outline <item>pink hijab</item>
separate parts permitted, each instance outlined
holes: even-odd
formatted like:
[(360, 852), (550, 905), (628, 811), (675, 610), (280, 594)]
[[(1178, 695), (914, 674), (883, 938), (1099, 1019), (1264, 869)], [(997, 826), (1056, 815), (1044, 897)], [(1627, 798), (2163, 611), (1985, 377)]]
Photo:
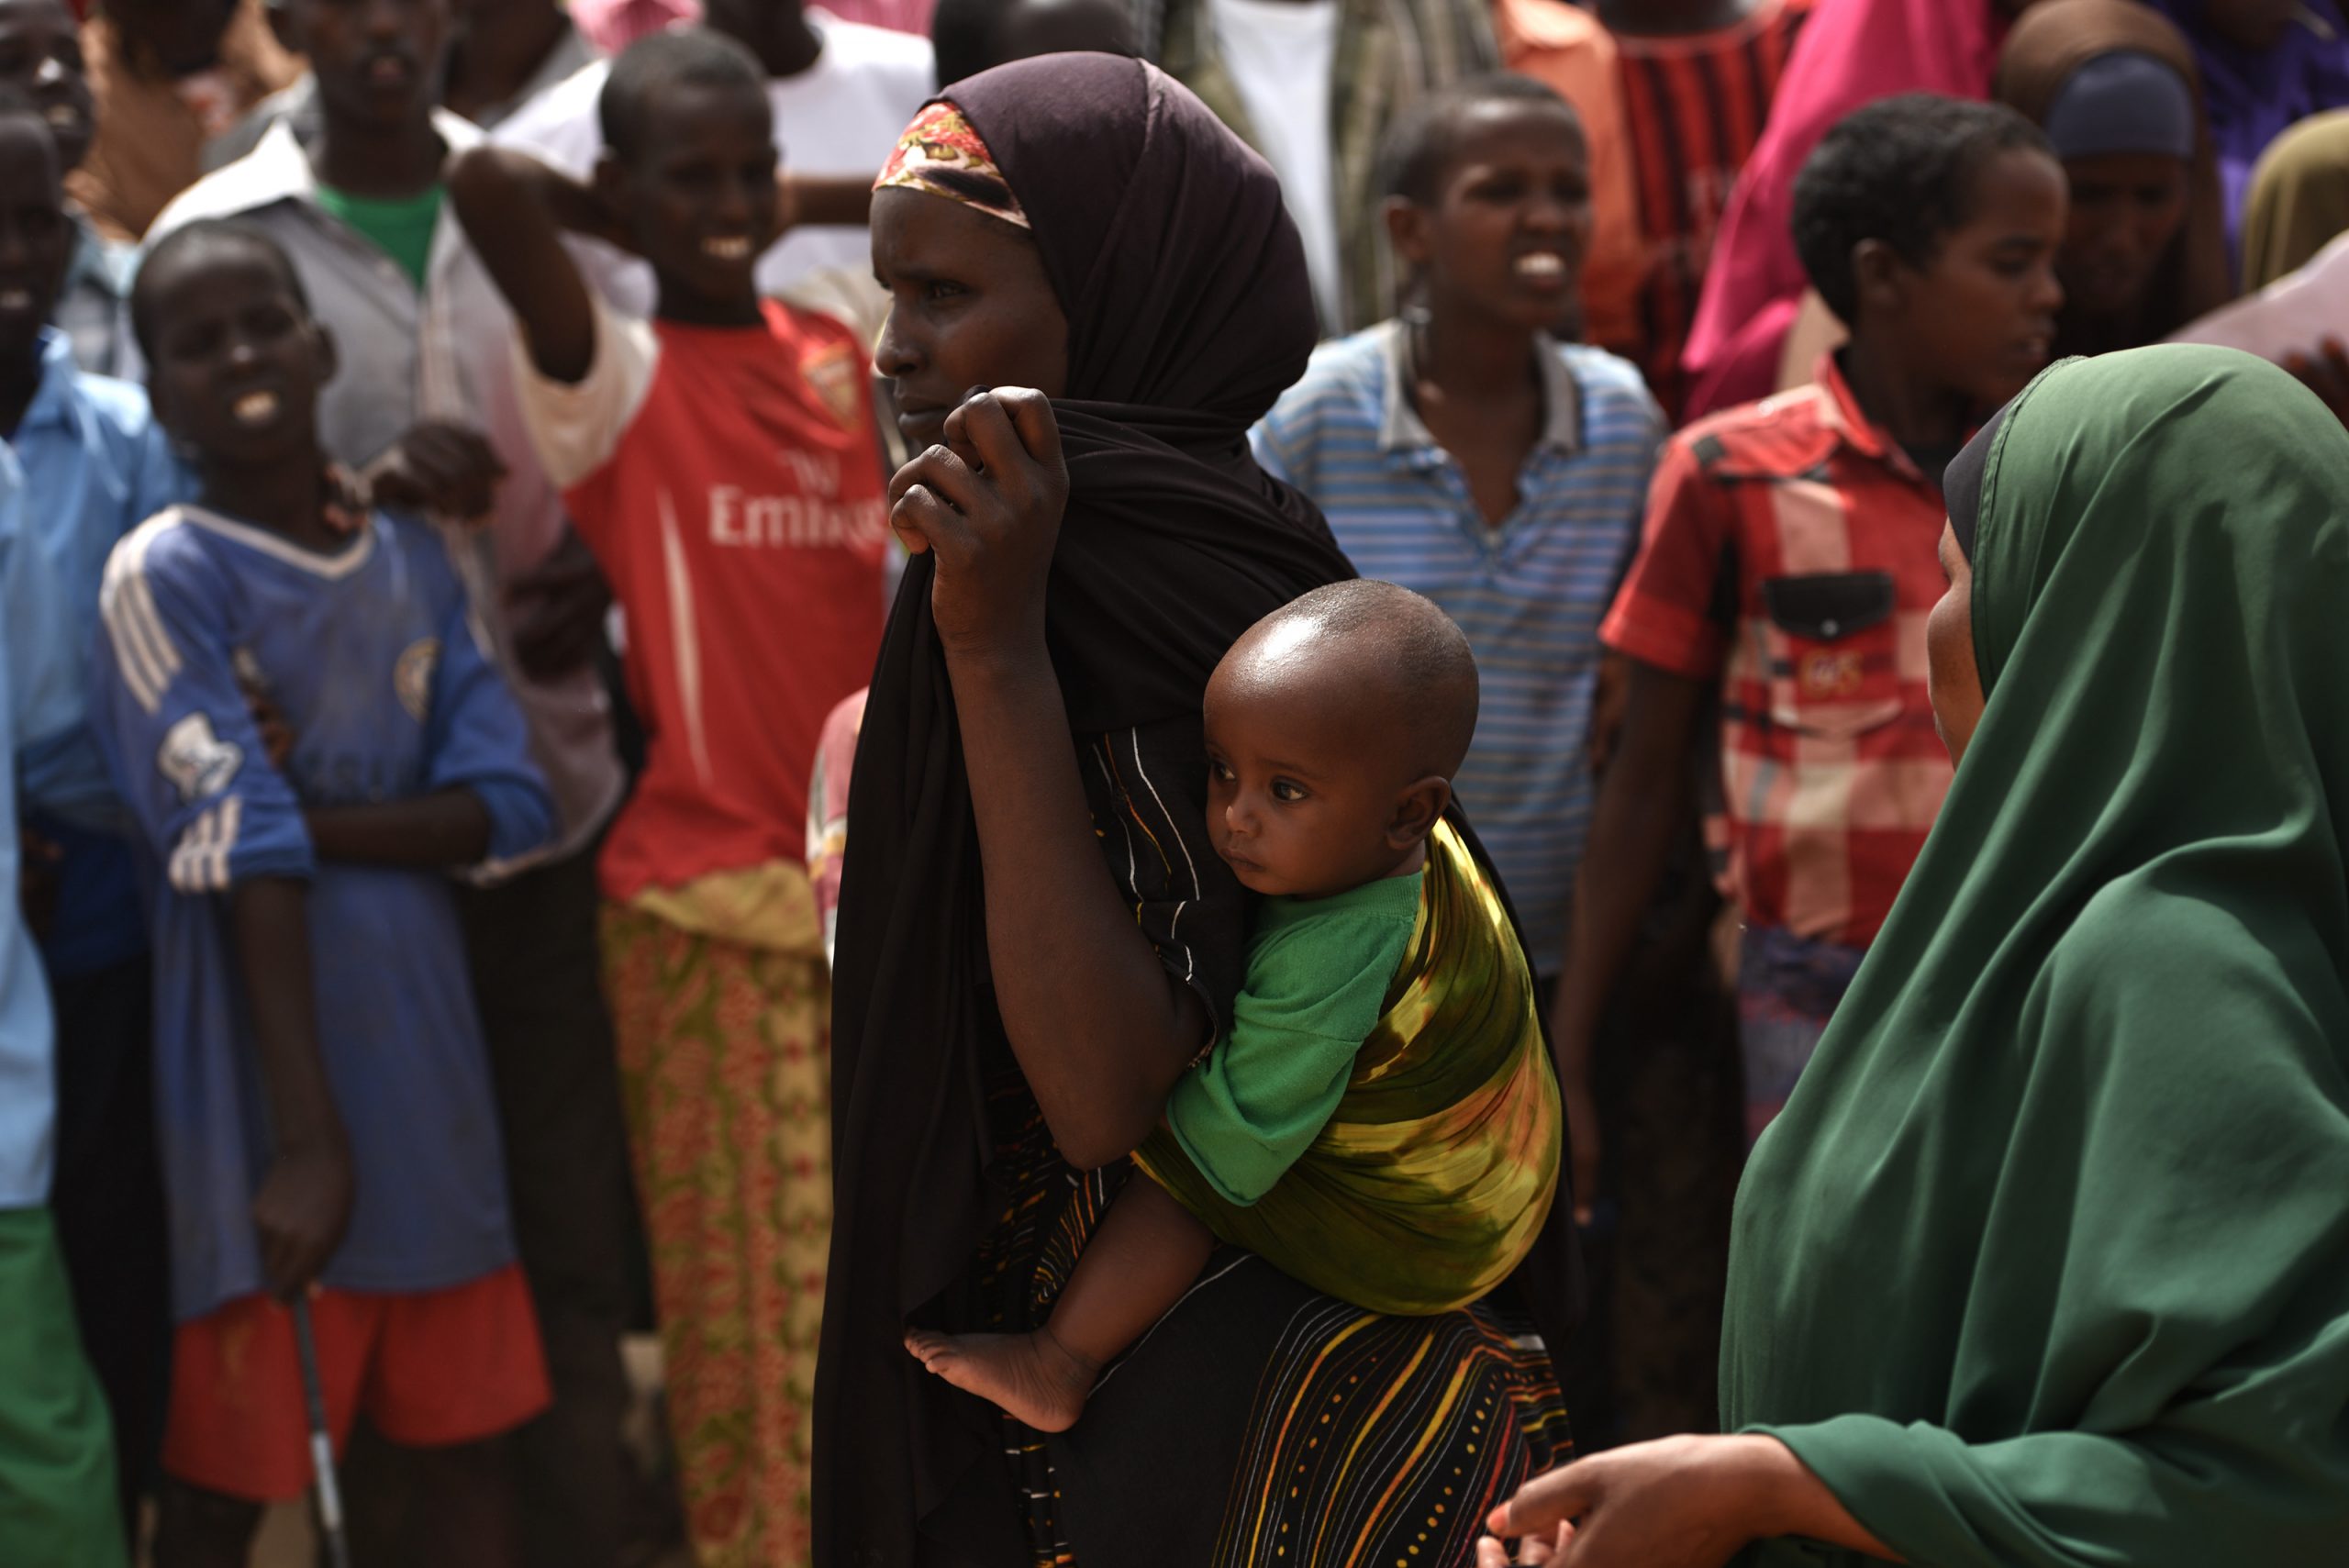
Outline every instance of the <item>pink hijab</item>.
[(1904, 92), (1930, 91), (1974, 100), (1987, 99), (2007, 22), (1990, 0), (1820, 0), (1798, 39), (1760, 141), (1737, 182), (1716, 243), (1683, 361), (1694, 388), (1688, 417), (1765, 396), (1775, 390), (1782, 348), (1808, 284), (1791, 238), (1792, 194), (1797, 173), (1829, 128), (1855, 107)]

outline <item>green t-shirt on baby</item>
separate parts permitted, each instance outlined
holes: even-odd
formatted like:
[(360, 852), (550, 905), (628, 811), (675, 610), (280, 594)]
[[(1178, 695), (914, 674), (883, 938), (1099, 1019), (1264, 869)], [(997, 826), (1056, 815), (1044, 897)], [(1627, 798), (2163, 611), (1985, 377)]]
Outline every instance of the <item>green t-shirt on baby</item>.
[(444, 188), (436, 183), (424, 192), (410, 197), (385, 199), (357, 196), (322, 184), (314, 189), (319, 207), (368, 239), (394, 261), (419, 291), (423, 289), (435, 233), (444, 199)]
[(1219, 1195), (1234, 1205), (1252, 1205), (1275, 1185), (1326, 1126), (1346, 1091), (1355, 1057), (1378, 1021), (1416, 924), (1424, 873), (1413, 872), (1319, 899), (1264, 899), (1250, 940), (1246, 974), (1229, 1029), (1204, 1062), (1182, 1078), (1168, 1099), (1165, 1121), (1186, 1153)]

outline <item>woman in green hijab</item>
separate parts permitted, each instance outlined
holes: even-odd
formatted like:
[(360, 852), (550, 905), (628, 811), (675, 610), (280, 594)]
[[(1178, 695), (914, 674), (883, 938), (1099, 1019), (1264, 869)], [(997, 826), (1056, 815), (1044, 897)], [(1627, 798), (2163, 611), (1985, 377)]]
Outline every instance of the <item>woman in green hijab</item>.
[(2168, 346), (2061, 363), (2043, 374), (1950, 469), (1949, 592), (1930, 622), (1934, 707), (1960, 769), (1932, 836), (1802, 1084), (1757, 1151), (1739, 1197), (1721, 1371), (1727, 1437), (1677, 1439), (1612, 1451), (1538, 1478), (1493, 1516), (1495, 1533), (1528, 1537), (1518, 1561), (1596, 1568), (1716, 1568), (1743, 1549), (1753, 1564), (1854, 1563), (1885, 1557), (1935, 1568), (2338, 1568), (2349, 1551), (2349, 434), (2282, 370), (2228, 350)]

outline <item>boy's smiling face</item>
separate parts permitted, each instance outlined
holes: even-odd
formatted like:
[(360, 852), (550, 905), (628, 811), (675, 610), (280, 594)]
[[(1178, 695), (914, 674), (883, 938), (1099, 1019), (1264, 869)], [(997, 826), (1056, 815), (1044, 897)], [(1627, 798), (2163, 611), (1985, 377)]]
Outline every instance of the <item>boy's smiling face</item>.
[(380, 129), (395, 129), (429, 116), (438, 97), (451, 30), (448, 0), (292, 0), (289, 9), (291, 40), (309, 61), (329, 126), (337, 121)]
[(729, 85), (683, 82), (672, 84), (645, 107), (641, 146), (631, 155), (608, 154), (597, 171), (598, 186), (626, 219), (639, 249), (659, 277), (665, 316), (686, 299), (700, 307), (685, 313), (695, 317), (755, 298), (755, 265), (776, 224), (778, 152), (773, 138), (772, 111), (764, 92), (754, 84)]
[(166, 257), (163, 276), (141, 276), (137, 304), (140, 316), (151, 324), (150, 388), (156, 415), (173, 437), (210, 461), (242, 464), (315, 461), (317, 394), (335, 369), (332, 343), (301, 301), (284, 268), (259, 246), (222, 239)]
[(44, 121), (27, 114), (0, 114), (0, 359), (12, 365), (38, 364), (39, 337), (53, 310), (71, 250), (73, 230), (63, 211), (57, 154)]
[(1464, 106), (1431, 206), (1396, 197), (1387, 206), (1389, 233), (1399, 257), (1422, 273), (1438, 312), (1466, 310), (1531, 328), (1552, 328), (1572, 309), (1592, 230), (1588, 152), (1583, 134), (1569, 110), (1560, 105), (1499, 99)]
[(57, 159), (61, 171), (77, 167), (86, 155), (93, 133), (93, 99), (86, 79), (77, 28), (61, 0), (0, 0), (0, 81), (29, 95), (55, 139)]

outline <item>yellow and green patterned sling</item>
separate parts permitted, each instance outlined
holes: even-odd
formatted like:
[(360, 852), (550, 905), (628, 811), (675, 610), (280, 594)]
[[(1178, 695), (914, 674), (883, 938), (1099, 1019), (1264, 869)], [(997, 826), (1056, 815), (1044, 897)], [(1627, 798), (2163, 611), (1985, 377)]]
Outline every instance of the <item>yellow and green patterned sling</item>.
[(1555, 1195), (1563, 1145), (1560, 1099), (1537, 1012), (1532, 976), (1498, 891), (1448, 823), (1431, 835), (1418, 918), (1376, 1026), (1365, 1041), (1334, 1115), (1298, 1162), (1252, 1207), (1223, 1199), (1162, 1125), (1136, 1153), (1142, 1169), (1228, 1242), (1252, 1251), (1313, 1288), (1377, 1313), (1423, 1315), (1453, 1311), (1481, 1298), (1515, 1270), (1539, 1235)]

